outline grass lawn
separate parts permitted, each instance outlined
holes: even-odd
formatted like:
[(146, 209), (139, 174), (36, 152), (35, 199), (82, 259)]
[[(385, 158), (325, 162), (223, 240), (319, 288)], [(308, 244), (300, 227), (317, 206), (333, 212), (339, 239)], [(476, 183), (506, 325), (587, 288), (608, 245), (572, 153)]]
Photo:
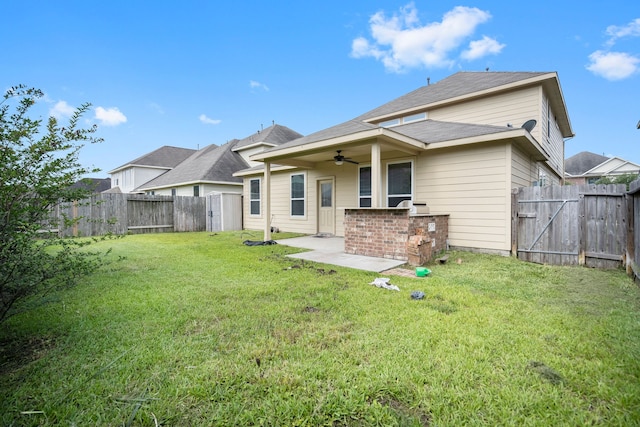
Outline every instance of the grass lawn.
[[(283, 246), (244, 247), (240, 232), (137, 235), (106, 243), (116, 261), (75, 288), (56, 294), (52, 303), (10, 319), (0, 330), (0, 425), (147, 426), (263, 425), (268, 426), (433, 426), (504, 425), (525, 426), (640, 425), (640, 290), (623, 272), (529, 264), (509, 258), (452, 251), (448, 264), (431, 266), (432, 274), (425, 278), (391, 277), (400, 293), (368, 285), (378, 274), (285, 258), (286, 254), (300, 250)], [(411, 300), (411, 291), (424, 291), (426, 299)]]

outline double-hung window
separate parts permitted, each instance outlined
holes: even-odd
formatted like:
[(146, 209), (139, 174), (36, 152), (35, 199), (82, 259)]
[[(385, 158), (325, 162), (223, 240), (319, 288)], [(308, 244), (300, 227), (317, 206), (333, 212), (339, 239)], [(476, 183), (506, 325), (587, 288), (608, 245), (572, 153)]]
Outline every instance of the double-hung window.
[(408, 162), (394, 163), (389, 163), (387, 166), (387, 207), (395, 207), (401, 202), (405, 200), (412, 200), (413, 180), (412, 176), (413, 162), (409, 161)]
[(358, 207), (372, 207), (372, 199), (371, 170), (371, 166), (359, 166), (359, 179), (358, 190), (359, 194)]
[(260, 179), (250, 179), (250, 215), (256, 216), (260, 216), (260, 203), (261, 199), (260, 194)]
[(305, 216), (305, 174), (292, 174), (290, 180), (291, 193), (290, 194), (290, 212), (291, 216), (298, 217)]

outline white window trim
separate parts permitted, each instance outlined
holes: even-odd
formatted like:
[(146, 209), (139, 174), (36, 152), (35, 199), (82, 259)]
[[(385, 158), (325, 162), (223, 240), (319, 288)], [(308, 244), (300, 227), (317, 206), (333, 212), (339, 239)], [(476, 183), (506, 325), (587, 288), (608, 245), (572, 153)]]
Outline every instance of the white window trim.
[(421, 112), (405, 116), (396, 118), (383, 121), (384, 122), (377, 123), (379, 127), (389, 128), (406, 124), (427, 120), (428, 118), (428, 112)]
[[(308, 191), (307, 190), (308, 180), (306, 172), (299, 172), (297, 173), (293, 173), (289, 175), (289, 215), (291, 219), (306, 219), (308, 210), (307, 203), (307, 195)], [(294, 199), (291, 196), (292, 182), (291, 184), (292, 176), (302, 175), (304, 179), (303, 188), (304, 193), (302, 198), (298, 198)], [(304, 211), (304, 215), (293, 215), (292, 208), (292, 200), (303, 200)]]
[[(249, 181), (249, 213), (251, 217), (258, 218), (262, 216), (262, 203), (261, 205), (262, 199), (262, 182), (261, 178), (250, 178)], [(258, 181), (258, 199), (252, 199), (252, 181)], [(258, 213), (254, 215), (251, 211), (251, 204), (256, 201), (258, 202)]]
[(396, 207), (394, 206), (388, 206), (389, 202), (389, 197), (394, 196), (392, 197), (404, 196), (403, 194), (399, 194), (389, 195), (389, 166), (394, 164), (411, 163), (411, 194), (405, 194), (410, 196), (410, 200), (413, 201), (414, 199), (415, 185), (415, 163), (414, 159), (404, 159), (402, 160), (397, 160), (391, 161), (386, 163), (385, 170), (385, 179), (386, 183), (385, 188), (385, 205), (388, 207)]
[[(361, 205), (360, 202), (363, 197), (360, 192), (360, 172), (361, 168), (367, 167), (371, 168), (373, 166), (370, 164), (359, 164), (357, 170), (357, 205), (360, 209)], [(368, 196), (364, 196), (364, 198), (368, 197), (371, 201), (371, 205), (372, 203), (372, 194)], [(373, 190), (373, 183), (370, 184), (372, 188)]]

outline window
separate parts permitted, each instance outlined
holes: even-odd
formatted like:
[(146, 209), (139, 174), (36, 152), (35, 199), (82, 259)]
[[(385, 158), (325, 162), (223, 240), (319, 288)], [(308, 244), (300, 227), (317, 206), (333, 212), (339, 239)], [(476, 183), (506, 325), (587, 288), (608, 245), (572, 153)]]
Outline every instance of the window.
[(260, 179), (250, 179), (250, 215), (260, 215)]
[(387, 167), (387, 207), (396, 207), (401, 201), (408, 200), (412, 200), (412, 162), (404, 162), (400, 163), (390, 163)]
[(427, 112), (423, 112), (399, 118), (387, 120), (379, 123), (378, 126), (381, 127), (391, 127), (403, 124), (406, 124), (418, 121), (427, 120)]
[(172, 196), (176, 196), (177, 191), (174, 187), (172, 190), (171, 188), (171, 194)]
[(193, 185), (193, 196), (195, 197), (199, 197), (199, 185), (195, 185), (194, 187)]
[(372, 189), (371, 180), (371, 166), (359, 166), (359, 200), (358, 207), (372, 207), (372, 200), (371, 193)]
[(400, 124), (400, 119), (391, 119), (393, 120), (389, 120), (379, 123), (380, 128), (381, 127), (388, 127), (395, 126)]
[(551, 143), (551, 138), (550, 140), (551, 134), (551, 107), (548, 99), (547, 102), (547, 142)]
[(305, 174), (295, 174), (291, 176), (291, 216), (305, 216)]
[(424, 112), (420, 113), (409, 116), (407, 116), (403, 118), (403, 122), (404, 124), (417, 121), (426, 120), (426, 113)]

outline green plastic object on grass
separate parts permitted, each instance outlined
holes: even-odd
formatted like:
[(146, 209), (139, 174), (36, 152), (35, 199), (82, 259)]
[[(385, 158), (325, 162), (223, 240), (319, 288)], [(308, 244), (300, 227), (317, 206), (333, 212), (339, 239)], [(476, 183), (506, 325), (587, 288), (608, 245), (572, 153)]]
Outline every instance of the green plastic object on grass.
[(430, 274), (431, 272), (432, 271), (425, 267), (416, 267), (416, 276), (419, 277), (424, 277)]

